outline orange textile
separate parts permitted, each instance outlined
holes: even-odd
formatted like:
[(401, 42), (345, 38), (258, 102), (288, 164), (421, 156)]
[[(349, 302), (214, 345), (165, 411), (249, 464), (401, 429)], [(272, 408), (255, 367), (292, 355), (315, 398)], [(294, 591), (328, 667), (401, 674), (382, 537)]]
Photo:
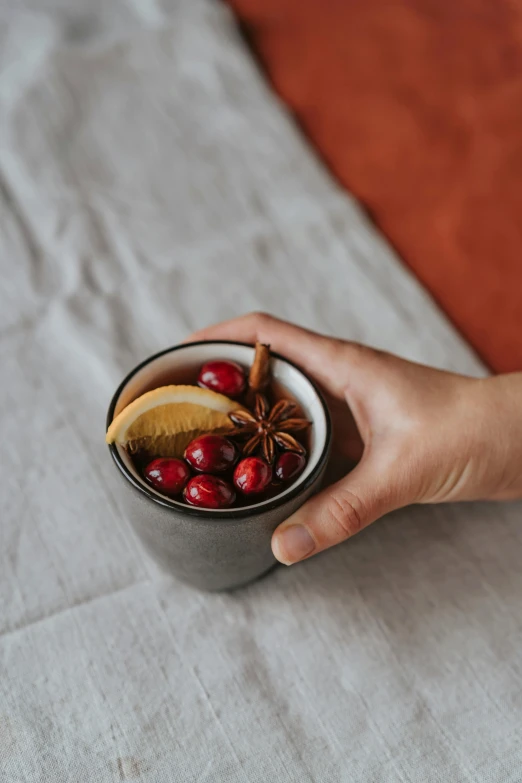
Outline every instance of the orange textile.
[(511, 0), (368, 0), (229, 0), (274, 85), (335, 175), (362, 203), (402, 257), (485, 361), (496, 371), (522, 370), (522, 4)]

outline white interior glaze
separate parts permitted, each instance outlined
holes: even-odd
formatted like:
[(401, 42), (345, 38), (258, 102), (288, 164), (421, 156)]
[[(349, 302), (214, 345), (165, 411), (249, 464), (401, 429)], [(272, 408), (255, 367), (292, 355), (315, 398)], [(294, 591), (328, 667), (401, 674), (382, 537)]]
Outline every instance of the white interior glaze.
[[(210, 343), (197, 345), (188, 345), (169, 352), (151, 361), (133, 375), (120, 394), (115, 409), (115, 416), (128, 404), (145, 392), (163, 385), (181, 382), (177, 375), (191, 369), (195, 371), (205, 362), (211, 359), (227, 359), (235, 361), (246, 367), (250, 366), (253, 359), (254, 349), (246, 346), (223, 343)], [(311, 383), (300, 371), (283, 360), (273, 358), (272, 365), (273, 377), (279, 382), (298, 400), (305, 414), (313, 423), (310, 440), (310, 451), (307, 466), (299, 478), (277, 497), (282, 498), (292, 490), (304, 482), (316, 466), (324, 449), (327, 432), (327, 422), (322, 403)], [(160, 497), (165, 498), (145, 483), (134, 467), (125, 450), (118, 446), (119, 453), (125, 465), (138, 481)], [(272, 500), (254, 504), (260, 508)], [(212, 515), (220, 512), (213, 509)]]

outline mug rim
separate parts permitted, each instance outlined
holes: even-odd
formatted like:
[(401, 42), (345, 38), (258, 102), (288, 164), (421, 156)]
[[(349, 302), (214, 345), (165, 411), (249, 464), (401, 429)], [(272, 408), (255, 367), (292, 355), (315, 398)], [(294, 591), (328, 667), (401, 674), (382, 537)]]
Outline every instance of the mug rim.
[[(325, 436), (323, 448), (315, 466), (304, 482), (291, 489), (280, 501), (281, 495), (259, 504), (232, 509), (224, 509), (219, 512), (219, 520), (242, 519), (263, 514), (281, 506), (293, 499), (313, 485), (323, 467), (329, 452), (332, 436), (331, 416), (323, 394), (317, 386), (299, 366), (279, 353), (271, 351), (272, 356), (292, 366), (310, 383), (321, 404), (325, 418)], [(157, 494), (148, 488), (146, 484), (137, 480), (124, 463), (115, 444), (108, 444), (111, 457), (123, 476), (135, 490), (153, 502), (174, 511), (207, 521), (215, 509), (205, 509), (177, 502), (173, 499)], [(120, 396), (132, 377), (148, 364), (164, 355), (184, 348), (201, 345), (223, 344), (243, 346), (253, 348), (252, 344), (233, 340), (202, 340), (191, 342), (181, 343), (162, 350), (150, 356), (137, 365), (126, 375), (117, 388), (111, 400), (106, 417), (106, 431), (114, 419), (114, 412)]]

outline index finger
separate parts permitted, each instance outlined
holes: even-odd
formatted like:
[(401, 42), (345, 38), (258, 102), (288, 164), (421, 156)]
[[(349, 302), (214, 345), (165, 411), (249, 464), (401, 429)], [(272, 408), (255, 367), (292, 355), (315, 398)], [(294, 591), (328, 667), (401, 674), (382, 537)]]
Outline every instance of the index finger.
[(338, 343), (335, 339), (327, 337), (263, 313), (253, 313), (202, 329), (191, 336), (188, 341), (205, 340), (234, 340), (250, 343), (260, 342), (269, 344), (273, 350), (280, 353), (301, 366), (319, 381), (330, 386), (332, 380), (331, 363)]

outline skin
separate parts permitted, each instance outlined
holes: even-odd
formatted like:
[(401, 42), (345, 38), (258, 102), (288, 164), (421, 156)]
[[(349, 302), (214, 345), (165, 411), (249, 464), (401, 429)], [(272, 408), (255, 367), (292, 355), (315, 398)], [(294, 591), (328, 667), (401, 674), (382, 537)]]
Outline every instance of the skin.
[(322, 389), (326, 396), (332, 413), (337, 475), (331, 474), (329, 485), (277, 528), (272, 537), (272, 549), (277, 559), (287, 565), (300, 561), (347, 539), (386, 513), (413, 503), (432, 503), (479, 500), (509, 500), (522, 498), (522, 372), (482, 379), (475, 379), (427, 367), (354, 343), (323, 336), (261, 313), (254, 313), (198, 331), (191, 339), (230, 339), (253, 343), (257, 340), (267, 343), (304, 369)]

